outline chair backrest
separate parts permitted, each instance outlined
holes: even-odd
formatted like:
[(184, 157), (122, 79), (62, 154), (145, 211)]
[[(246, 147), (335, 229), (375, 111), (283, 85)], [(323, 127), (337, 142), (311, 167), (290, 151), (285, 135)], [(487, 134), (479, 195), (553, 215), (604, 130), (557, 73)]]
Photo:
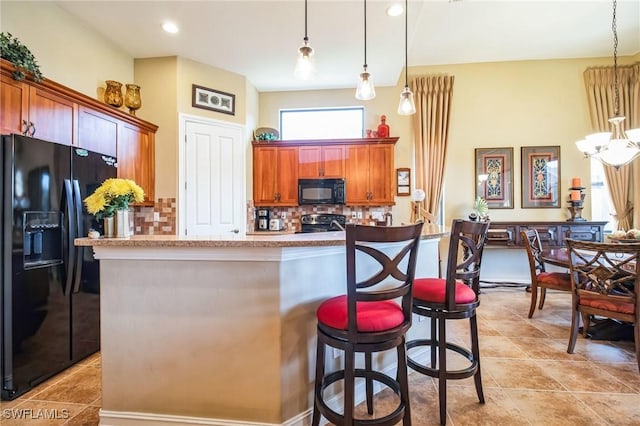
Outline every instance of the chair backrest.
[(521, 232), (521, 237), (524, 243), (527, 253), (530, 267), (531, 279), (534, 280), (538, 272), (545, 272), (544, 264), (541, 259), (542, 247), (541, 241), (537, 230), (533, 229), (523, 229)]
[(455, 284), (456, 280), (462, 281), (473, 289), (477, 294), (479, 291), (479, 284), (481, 261), (486, 240), (487, 233), (490, 222), (478, 222), (459, 219), (455, 219), (452, 223), (447, 265), (446, 287), (445, 294), (445, 307), (449, 310), (454, 310), (455, 306)]
[(397, 227), (382, 227), (347, 224), (346, 229), (347, 289), (348, 301), (348, 328), (347, 333), (356, 340), (357, 331), (356, 316), (356, 302), (367, 302), (400, 299), (405, 320), (403, 326), (407, 328), (411, 325), (412, 288), (415, 272), (419, 242), (423, 224), (419, 223), (412, 225)]
[(575, 296), (581, 297), (586, 296), (592, 299), (600, 299), (618, 303), (632, 303), (635, 307), (636, 316), (640, 306), (640, 302), (637, 297), (637, 292), (640, 285), (640, 243), (626, 244), (586, 242), (570, 239), (566, 239), (569, 255), (572, 285)]

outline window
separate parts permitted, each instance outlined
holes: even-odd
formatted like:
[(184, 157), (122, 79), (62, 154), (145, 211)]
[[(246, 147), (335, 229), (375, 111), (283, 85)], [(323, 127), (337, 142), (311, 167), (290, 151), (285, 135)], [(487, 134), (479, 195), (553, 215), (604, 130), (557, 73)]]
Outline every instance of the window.
[(343, 138), (362, 138), (364, 134), (364, 107), (346, 107), (342, 108), (302, 109), (280, 110), (280, 135), (282, 140), (334, 139)]
[(598, 161), (594, 159), (591, 159), (591, 201), (592, 221), (608, 221), (604, 228), (605, 232), (612, 232), (611, 212), (615, 210), (614, 209), (611, 202), (609, 190), (605, 182), (604, 170), (602, 164)]

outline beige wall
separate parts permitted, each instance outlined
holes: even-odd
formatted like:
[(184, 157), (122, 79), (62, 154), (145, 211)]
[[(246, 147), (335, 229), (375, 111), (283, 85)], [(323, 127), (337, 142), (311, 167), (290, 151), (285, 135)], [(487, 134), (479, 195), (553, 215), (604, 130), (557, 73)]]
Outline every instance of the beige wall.
[[(50, 2), (15, 2), (1, 1), (0, 6), (0, 25), (3, 32), (9, 32), (27, 46), (34, 55), (44, 76), (93, 98), (102, 100), (102, 94), (106, 85), (104, 80), (114, 80), (124, 83), (134, 83), (133, 58), (62, 9)], [(140, 117), (146, 119), (144, 111), (140, 110)]]

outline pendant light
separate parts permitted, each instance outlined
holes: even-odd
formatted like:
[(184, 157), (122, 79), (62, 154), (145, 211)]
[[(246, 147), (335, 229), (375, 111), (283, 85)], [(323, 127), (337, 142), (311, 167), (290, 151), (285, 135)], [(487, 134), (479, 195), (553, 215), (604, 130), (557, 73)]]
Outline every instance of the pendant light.
[(369, 100), (374, 99), (376, 95), (374, 86), (372, 78), (370, 74), (367, 69), (366, 44), (366, 0), (364, 0), (364, 59), (363, 72), (360, 74), (355, 96), (358, 100)]
[(399, 115), (411, 115), (416, 113), (413, 92), (409, 89), (408, 80), (408, 0), (405, 0), (405, 85), (400, 95), (400, 99), (397, 111)]
[(576, 142), (577, 149), (584, 153), (586, 157), (591, 157), (596, 159), (602, 163), (616, 168), (629, 163), (640, 155), (640, 128), (629, 130), (625, 133), (622, 125), (626, 116), (619, 116), (619, 92), (618, 81), (617, 50), (618, 40), (616, 28), (616, 11), (617, 1), (613, 0), (613, 12), (612, 27), (614, 39), (614, 117), (608, 120), (612, 127), (612, 132), (602, 132), (589, 135), (583, 140)]
[(300, 80), (308, 80), (315, 74), (315, 65), (313, 59), (314, 51), (312, 47), (310, 46), (307, 34), (307, 0), (305, 0), (305, 34), (302, 45), (298, 48), (298, 56), (294, 73), (295, 77)]

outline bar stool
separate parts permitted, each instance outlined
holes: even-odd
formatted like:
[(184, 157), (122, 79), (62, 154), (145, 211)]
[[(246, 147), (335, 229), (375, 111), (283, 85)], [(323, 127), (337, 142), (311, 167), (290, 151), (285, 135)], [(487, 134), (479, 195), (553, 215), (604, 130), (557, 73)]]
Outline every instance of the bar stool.
[[(489, 222), (476, 222), (457, 219), (452, 222), (448, 256), (446, 278), (419, 278), (414, 280), (414, 288), (413, 313), (431, 318), (431, 335), (429, 339), (418, 339), (407, 342), (407, 349), (423, 346), (430, 346), (430, 359), (427, 364), (421, 364), (408, 355), (408, 366), (421, 373), (438, 379), (440, 422), (443, 426), (446, 422), (447, 380), (467, 378), (473, 376), (476, 390), (480, 403), (485, 403), (482, 388), (476, 310), (479, 305), (478, 297), (480, 265)], [(447, 341), (446, 332), (446, 320), (463, 319), (470, 319), (471, 343), (471, 350)], [(465, 357), (471, 364), (462, 370), (447, 370), (447, 350), (455, 352)]]
[[(422, 223), (399, 227), (377, 227), (348, 224), (346, 228), (346, 248), (347, 294), (328, 299), (319, 306), (317, 312), (317, 348), (315, 390), (312, 425), (318, 425), (322, 415), (335, 425), (393, 425), (402, 420), (404, 425), (411, 424), (407, 373), (405, 333), (411, 325), (412, 287), (415, 270), (417, 253)], [(373, 381), (379, 382), (389, 388), (400, 397), (399, 405), (391, 413), (376, 419), (354, 419), (355, 378), (364, 378), (368, 414), (373, 415)], [(395, 378), (373, 369), (372, 353), (393, 349), (397, 351), (397, 370)], [(342, 415), (327, 406), (325, 391), (329, 386), (338, 381), (343, 381), (344, 403)], [(344, 369), (325, 374), (325, 354), (327, 346), (344, 350)], [(355, 353), (364, 353), (364, 368), (355, 368)]]

